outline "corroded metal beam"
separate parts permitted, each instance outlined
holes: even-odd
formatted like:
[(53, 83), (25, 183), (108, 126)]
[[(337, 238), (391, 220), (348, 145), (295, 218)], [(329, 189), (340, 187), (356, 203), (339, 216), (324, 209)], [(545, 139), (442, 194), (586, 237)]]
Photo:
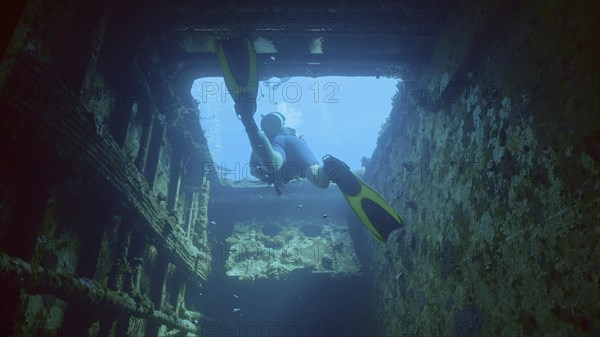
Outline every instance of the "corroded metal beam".
[(199, 327), (189, 321), (181, 319), (154, 309), (154, 304), (147, 299), (135, 300), (126, 293), (111, 290), (96, 281), (71, 274), (59, 273), (44, 269), (40, 266), (33, 266), (24, 261), (0, 252), (0, 280), (3, 284), (19, 287), (29, 294), (36, 295), (49, 294), (68, 302), (75, 301), (97, 309), (116, 312), (144, 319), (152, 320), (167, 327), (194, 333), (199, 332)]

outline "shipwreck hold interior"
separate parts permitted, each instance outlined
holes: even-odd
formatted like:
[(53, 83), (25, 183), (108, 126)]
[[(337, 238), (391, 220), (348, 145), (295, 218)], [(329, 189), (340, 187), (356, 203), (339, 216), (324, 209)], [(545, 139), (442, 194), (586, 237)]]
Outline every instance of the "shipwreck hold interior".
[[(273, 336), (370, 336), (557, 336), (592, 335), (600, 330), (600, 244), (600, 203), (599, 6), (594, 2), (459, 2), (368, 1), (249, 2), (239, 1), (137, 2), (55, 1), (29, 0), (1, 10), (0, 46), (0, 330), (4, 336)], [(305, 183), (291, 182), (281, 198), (264, 186), (230, 186), (215, 171), (190, 86), (197, 77), (222, 76), (215, 50), (216, 40), (246, 34), (256, 47), (260, 79), (290, 76), (373, 76), (399, 79), (393, 105), (363, 176), (402, 216), (406, 226), (380, 243), (360, 224), (335, 186), (321, 191)]]

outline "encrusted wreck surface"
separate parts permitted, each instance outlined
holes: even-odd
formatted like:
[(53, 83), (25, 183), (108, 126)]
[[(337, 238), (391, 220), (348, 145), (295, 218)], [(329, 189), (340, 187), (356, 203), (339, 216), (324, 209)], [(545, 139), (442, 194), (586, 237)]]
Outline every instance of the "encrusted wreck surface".
[[(599, 270), (600, 149), (598, 7), (595, 2), (430, 2), (368, 1), (264, 2), (240, 1), (138, 2), (53, 1), (31, 0), (2, 7), (0, 52), (0, 330), (10, 336), (69, 336), (112, 337), (224, 335), (236, 330), (217, 330), (231, 320), (265, 321), (265, 311), (282, 322), (309, 311), (317, 316), (308, 330), (313, 335), (343, 333), (397, 336), (590, 336), (600, 331)], [(380, 243), (358, 222), (335, 187), (323, 191), (291, 181), (280, 198), (272, 190), (249, 181), (233, 186), (220, 180), (214, 168), (190, 89), (195, 78), (221, 75), (214, 42), (243, 32), (255, 43), (261, 78), (299, 76), (385, 76), (402, 79), (364, 178), (386, 197), (404, 219), (407, 226)], [(265, 309), (256, 285), (278, 294), (268, 299), (273, 306)], [(211, 320), (206, 311), (219, 315)]]
[(599, 259), (600, 160), (599, 70), (598, 49), (585, 47), (594, 45), (598, 34), (598, 21), (583, 13), (599, 11), (591, 2), (565, 2), (552, 5), (539, 3), (532, 6), (500, 3), (484, 8), (495, 14), (486, 22), (461, 21), (438, 39), (433, 58), (418, 81), (400, 83), (392, 112), (367, 170), (367, 179), (390, 199), (407, 221), (404, 235), (393, 235), (384, 246), (365, 235), (370, 244), (376, 309), (383, 335), (422, 334), (437, 336), (537, 336), (594, 335), (600, 327), (600, 305), (595, 296), (600, 286)]
[(249, 222), (234, 224), (233, 233), (227, 240), (229, 256), (226, 263), (227, 267), (227, 275), (244, 280), (253, 280), (257, 278), (286, 278), (291, 271), (302, 269), (307, 269), (314, 273), (329, 273), (335, 276), (350, 276), (359, 274), (360, 266), (345, 221), (340, 223), (330, 220), (318, 219), (315, 224), (300, 218), (283, 218), (275, 220), (255, 219)]

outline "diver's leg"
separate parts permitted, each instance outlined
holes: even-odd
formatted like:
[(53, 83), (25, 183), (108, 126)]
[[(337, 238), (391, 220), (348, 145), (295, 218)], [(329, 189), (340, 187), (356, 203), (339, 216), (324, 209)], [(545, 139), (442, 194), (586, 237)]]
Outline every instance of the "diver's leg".
[(296, 136), (288, 135), (286, 142), (286, 149), (294, 153), (294, 157), (298, 160), (302, 167), (307, 167), (304, 172), (304, 177), (314, 185), (319, 188), (327, 188), (330, 183), (330, 178), (324, 171), (323, 167), (319, 165), (317, 160), (305, 141), (300, 139)]
[(315, 163), (309, 167), (307, 169), (305, 173), (306, 178), (315, 186), (319, 188), (323, 188), (324, 189), (328, 187), (330, 183), (330, 179), (324, 171), (323, 166), (319, 165)]
[(289, 164), (289, 160), (297, 160), (297, 164), (302, 167), (306, 167), (303, 173), (305, 178), (318, 188), (328, 188), (331, 181), (319, 163), (317, 159), (308, 146), (305, 141), (293, 135), (285, 135), (285, 139), (286, 152), (291, 153), (294, 159), (287, 158)]

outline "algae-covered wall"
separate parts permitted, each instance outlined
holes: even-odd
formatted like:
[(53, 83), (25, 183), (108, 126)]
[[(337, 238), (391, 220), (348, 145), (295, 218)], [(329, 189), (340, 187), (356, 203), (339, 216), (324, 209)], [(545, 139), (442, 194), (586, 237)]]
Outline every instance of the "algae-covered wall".
[(366, 236), (371, 248), (369, 267), (374, 277), (371, 289), (382, 334), (392, 336), (515, 336), (530, 335), (561, 336), (592, 335), (600, 331), (600, 271), (599, 224), (600, 216), (600, 136), (598, 48), (594, 46), (599, 32), (597, 5), (592, 2), (539, 3), (482, 5), (472, 11), (473, 15), (459, 17), (438, 40), (433, 58), (423, 66), (418, 80), (400, 82), (391, 115), (383, 130), (366, 176), (390, 200), (406, 220), (404, 233), (395, 232), (384, 245)]

